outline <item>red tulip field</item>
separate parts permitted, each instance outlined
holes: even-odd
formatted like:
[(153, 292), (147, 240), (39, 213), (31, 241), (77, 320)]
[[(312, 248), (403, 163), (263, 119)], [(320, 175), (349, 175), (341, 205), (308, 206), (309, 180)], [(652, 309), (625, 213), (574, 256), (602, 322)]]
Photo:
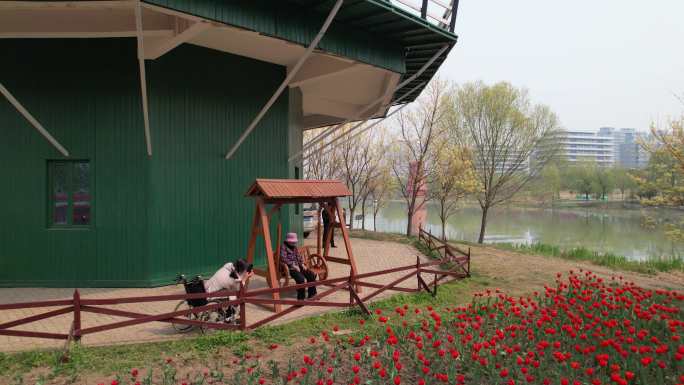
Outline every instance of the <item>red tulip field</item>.
[[(305, 353), (289, 353), (289, 363), (260, 362), (259, 357), (247, 356), (235, 364), (241, 366), (229, 380), (206, 372), (193, 381), (179, 382), (172, 377), (164, 378), (160, 384), (286, 384), (498, 384), (591, 385), (612, 384), (684, 384), (683, 293), (663, 290), (654, 291), (641, 288), (618, 277), (604, 280), (589, 272), (581, 271), (557, 276), (556, 282), (550, 282), (543, 291), (524, 297), (513, 298), (495, 290), (477, 294), (467, 307), (443, 308), (401, 306), (394, 309), (376, 309), (373, 318), (360, 318), (357, 330), (340, 330), (336, 326), (316, 337), (307, 336)], [(141, 379), (122, 376), (121, 384), (151, 384)], [(271, 349), (287, 350), (289, 347), (273, 345)], [(167, 370), (174, 370), (170, 362)]]

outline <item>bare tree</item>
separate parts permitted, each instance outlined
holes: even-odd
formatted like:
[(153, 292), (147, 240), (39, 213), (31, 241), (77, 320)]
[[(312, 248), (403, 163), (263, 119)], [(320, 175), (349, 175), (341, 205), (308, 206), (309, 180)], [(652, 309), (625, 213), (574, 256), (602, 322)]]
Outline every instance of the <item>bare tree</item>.
[(468, 195), (479, 192), (479, 181), (472, 167), (470, 151), (457, 145), (452, 144), (445, 140), (446, 145), (440, 146), (435, 161), (435, 167), (436, 171), (431, 183), (430, 192), (431, 197), (438, 204), (442, 233), (442, 239), (446, 241), (446, 225), (449, 218), (455, 213), (459, 206), (461, 200)]
[(371, 153), (372, 153), (365, 177), (365, 181), (362, 185), (361, 198), (361, 214), (362, 216), (361, 227), (364, 231), (366, 228), (366, 211), (368, 202), (374, 191), (377, 187), (376, 181), (382, 171), (381, 169), (384, 151), (382, 140), (378, 138), (377, 133), (370, 138), (368, 145), (371, 149)]
[(353, 228), (355, 212), (364, 195), (369, 182), (372, 178), (376, 162), (377, 155), (370, 144), (372, 133), (365, 133), (349, 140), (345, 140), (339, 145), (341, 162), (341, 173), (342, 177), (352, 194), (347, 198), (350, 218), (349, 220), (350, 228)]
[[(386, 175), (389, 173), (388, 166), (385, 155), (388, 150), (386, 131), (382, 126), (370, 135), (367, 141), (368, 145), (371, 149), (372, 154), (366, 175), (365, 176), (366, 179), (362, 186), (361, 199), (361, 213), (362, 217), (361, 228), (366, 230), (366, 213), (369, 201), (374, 203), (379, 190), (388, 189), (384, 185), (387, 181)], [(377, 213), (374, 205), (373, 213), (375, 221)]]
[(553, 133), (558, 127), (558, 118), (546, 105), (531, 105), (527, 92), (506, 83), (499, 83), (489, 86), (481, 82), (467, 84), (459, 88), (455, 95), (454, 102), (455, 109), (450, 116), (452, 130), (463, 146), (473, 148), (473, 169), (478, 177), (482, 190), (477, 197), (482, 213), (480, 232), (478, 242), (482, 243), (485, 235), (488, 213), (491, 208), (510, 199), (531, 180), (536, 177), (545, 164), (556, 155), (558, 148), (557, 141), (552, 140)]
[(396, 188), (394, 181), (391, 174), (391, 168), (389, 162), (382, 162), (377, 178), (374, 179), (371, 191), (371, 197), (373, 200), (373, 231), (377, 231), (377, 216), (380, 210), (386, 206), (392, 194)]
[(446, 113), (449, 105), (448, 100), (449, 93), (447, 83), (438, 79), (434, 79), (423, 94), (417, 101), (417, 105), (408, 111), (403, 110), (398, 114), (397, 123), (400, 133), (400, 138), (396, 143), (392, 169), (396, 182), (397, 187), (407, 205), (407, 225), (406, 234), (410, 236), (412, 232), (414, 214), (427, 203), (429, 196), (421, 200), (419, 187), (427, 184), (434, 171), (433, 164), (435, 152), (434, 148), (440, 134), (444, 130)]
[[(322, 147), (338, 136), (334, 135), (325, 140), (313, 146), (304, 164), (303, 171), (305, 179), (325, 180), (334, 179), (338, 179), (342, 176), (340, 172), (341, 166), (341, 152), (337, 146), (332, 146), (322, 152)], [(308, 130), (304, 132), (304, 143), (317, 135), (322, 129)]]

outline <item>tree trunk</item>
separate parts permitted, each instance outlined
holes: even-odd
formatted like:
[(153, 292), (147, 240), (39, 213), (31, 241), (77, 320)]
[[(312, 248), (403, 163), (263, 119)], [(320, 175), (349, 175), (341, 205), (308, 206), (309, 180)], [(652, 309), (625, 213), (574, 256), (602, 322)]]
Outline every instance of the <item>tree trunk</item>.
[(350, 230), (354, 228), (354, 214), (356, 206), (350, 208), (348, 225)]
[(408, 215), (407, 222), (406, 236), (411, 236), (412, 223), (414, 207), (410, 206), (409, 205), (407, 212), (407, 217)]
[(362, 200), (361, 214), (362, 212), (362, 222), (361, 226), (363, 230), (366, 230), (365, 225), (365, 218), (366, 200), (368, 199), (364, 198)]
[(486, 206), (482, 208), (481, 227), (479, 236), (478, 241), (479, 244), (483, 244), (486, 228), (488, 210), (489, 206)]
[(377, 232), (376, 220), (377, 216), (377, 211), (374, 210), (373, 215), (373, 229), (374, 227), (373, 231), (376, 232)]
[(443, 239), (446, 243), (446, 233), (445, 229), (446, 223), (446, 215), (444, 207), (444, 202), (442, 202), (441, 205), (440, 210), (441, 214), (440, 216), (442, 231), (442, 241)]

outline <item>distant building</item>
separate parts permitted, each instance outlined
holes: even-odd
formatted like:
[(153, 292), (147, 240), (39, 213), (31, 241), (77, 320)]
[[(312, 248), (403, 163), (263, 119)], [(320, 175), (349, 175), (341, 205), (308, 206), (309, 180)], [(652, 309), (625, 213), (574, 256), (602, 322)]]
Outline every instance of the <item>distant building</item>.
[(612, 167), (615, 163), (615, 143), (613, 135), (600, 132), (584, 130), (560, 130), (556, 135), (560, 149), (560, 155), (564, 157), (570, 164), (583, 161), (595, 161), (600, 167)]
[[(633, 128), (625, 128), (601, 127), (597, 131), (585, 130), (560, 130), (554, 135), (552, 142), (560, 147), (559, 156), (571, 164), (582, 161), (593, 161), (603, 167), (621, 167), (631, 169), (643, 168), (647, 166), (650, 157), (648, 152), (643, 148), (642, 143), (652, 140), (650, 134), (644, 132), (640, 132)], [(550, 145), (546, 144), (544, 148)]]
[(651, 143), (653, 140), (653, 136), (649, 133), (641, 132), (637, 132), (636, 137), (637, 146), (636, 155), (635, 168), (644, 168), (648, 165), (650, 158), (650, 153), (643, 147), (642, 143)]
[(521, 160), (520, 152), (512, 152), (505, 155), (502, 153), (496, 154), (496, 161), (492, 162), (490, 158), (486, 156), (486, 166), (482, 163), (480, 155), (476, 155), (474, 158), (475, 167), (482, 171), (487, 172), (493, 168), (495, 173), (499, 174), (506, 173), (530, 173), (531, 157), (529, 156)]
[(644, 150), (641, 142), (649, 139), (649, 134), (637, 132), (635, 128), (624, 128), (618, 129), (611, 127), (603, 127), (599, 129), (599, 135), (609, 136), (613, 136), (614, 142), (615, 166), (631, 169), (642, 168), (647, 165), (649, 158), (648, 152)]

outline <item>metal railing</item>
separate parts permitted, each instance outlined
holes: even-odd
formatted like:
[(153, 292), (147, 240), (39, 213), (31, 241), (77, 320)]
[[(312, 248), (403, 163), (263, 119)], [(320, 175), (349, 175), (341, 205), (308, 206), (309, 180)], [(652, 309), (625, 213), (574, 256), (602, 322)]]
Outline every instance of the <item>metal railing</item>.
[(418, 15), (423, 19), (443, 29), (446, 29), (453, 33), (458, 9), (459, 0), (387, 0), (391, 3), (396, 5), (400, 8)]

